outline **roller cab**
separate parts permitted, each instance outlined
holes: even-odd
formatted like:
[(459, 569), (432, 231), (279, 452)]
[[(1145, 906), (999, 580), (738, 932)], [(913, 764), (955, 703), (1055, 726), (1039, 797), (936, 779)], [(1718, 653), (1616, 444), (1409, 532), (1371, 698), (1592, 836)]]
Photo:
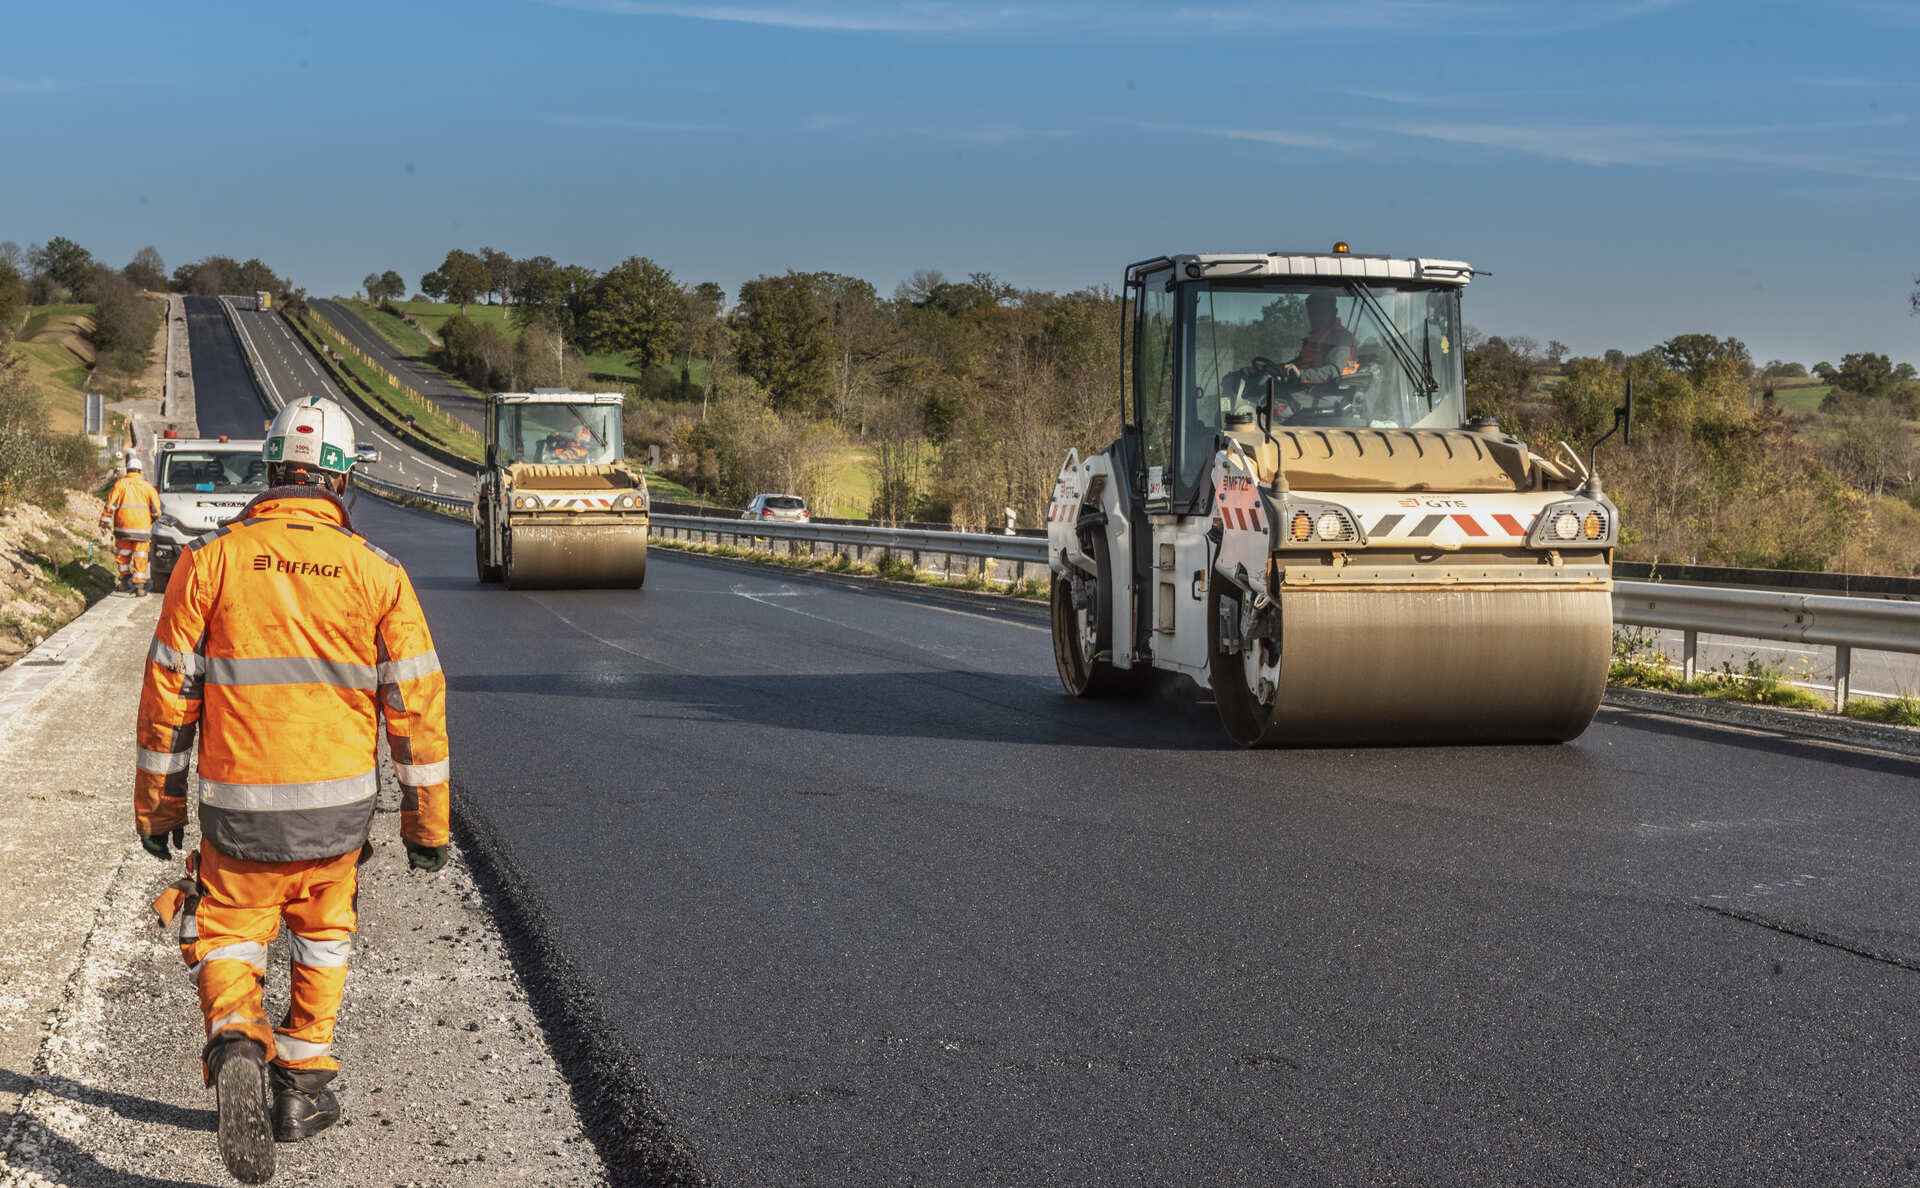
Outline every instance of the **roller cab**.
[(645, 580), (649, 501), (644, 476), (627, 465), (623, 458), (622, 411), (625, 399), (618, 393), (591, 394), (544, 389), (529, 393), (494, 393), (488, 397), (488, 436), (485, 469), (477, 476), (474, 506), (477, 572), (483, 582), (501, 581), (510, 588), (567, 587), (639, 587)]
[(1128, 268), (1130, 390), (1123, 395), (1123, 436), (1097, 455), (1067, 458), (1049, 506), (1055, 656), (1064, 687), (1082, 697), (1140, 689), (1157, 672), (1178, 673), (1211, 690), (1226, 731), (1242, 745), (1386, 742), (1566, 740), (1587, 728), (1604, 690), (1611, 640), (1611, 551), (1618, 537), (1617, 511), (1564, 444), (1539, 454), (1490, 423), (1464, 420), (1459, 305), (1472, 270), (1462, 262), (1333, 254), (1160, 257)]

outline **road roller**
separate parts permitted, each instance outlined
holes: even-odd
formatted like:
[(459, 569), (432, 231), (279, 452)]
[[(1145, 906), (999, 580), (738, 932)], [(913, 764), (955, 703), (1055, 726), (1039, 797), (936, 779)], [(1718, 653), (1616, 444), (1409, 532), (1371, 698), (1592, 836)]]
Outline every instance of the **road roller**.
[[(1330, 253), (1181, 254), (1140, 261), (1124, 272), (1122, 435), (1096, 455), (1069, 454), (1048, 505), (1052, 637), (1059, 676), (1068, 693), (1089, 698), (1137, 693), (1174, 673), (1210, 690), (1228, 735), (1244, 746), (1569, 740), (1587, 729), (1603, 695), (1611, 650), (1611, 559), (1619, 522), (1587, 459), (1559, 441), (1539, 453), (1492, 421), (1465, 416), (1461, 298), (1475, 272), (1465, 261), (1361, 255), (1339, 243)], [(1630, 400), (1615, 422), (1630, 426)]]
[(473, 512), (478, 578), (483, 582), (502, 582), (509, 588), (594, 587), (639, 588), (646, 574), (649, 499), (644, 477), (623, 459), (622, 413), (625, 399), (618, 393), (579, 393), (562, 389), (538, 389), (530, 393), (493, 393), (488, 396), (485, 466), (476, 478)]

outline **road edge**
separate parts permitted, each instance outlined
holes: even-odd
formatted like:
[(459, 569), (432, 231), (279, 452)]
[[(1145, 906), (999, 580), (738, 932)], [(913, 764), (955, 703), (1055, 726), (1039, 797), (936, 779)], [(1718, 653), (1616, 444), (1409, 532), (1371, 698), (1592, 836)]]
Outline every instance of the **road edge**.
[(523, 871), (493, 824), (457, 780), (453, 784), (453, 833), (535, 1014), (546, 1031), (550, 1049), (572, 1092), (581, 1121), (614, 1186), (709, 1186), (712, 1182), (659, 1103), (634, 1054), (557, 936), (557, 928), (531, 878)]
[(1920, 759), (1920, 729), (1910, 728), (1839, 716), (1682, 694), (1617, 686), (1608, 687), (1602, 705), (1616, 709), (1656, 713), (1722, 727), (1769, 732), (1823, 743), (1836, 744)]

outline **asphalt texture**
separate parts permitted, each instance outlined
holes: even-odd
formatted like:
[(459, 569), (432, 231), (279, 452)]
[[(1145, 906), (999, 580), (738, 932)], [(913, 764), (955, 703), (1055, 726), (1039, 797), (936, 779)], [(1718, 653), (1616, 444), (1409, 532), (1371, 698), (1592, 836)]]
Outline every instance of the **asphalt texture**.
[(485, 401), (452, 382), (428, 362), (401, 353), (369, 326), (350, 308), (335, 301), (318, 299), (311, 301), (345, 337), (409, 385), (484, 436), (485, 432)]
[(1075, 702), (1057, 689), (1042, 610), (658, 552), (643, 591), (512, 592), (475, 583), (467, 527), (360, 498), (355, 523), (410, 567), (449, 677), (455, 790), (517, 867), (570, 1001), (611, 1031), (597, 1055), (635, 1069), (671, 1132), (628, 1137), (687, 1151), (716, 1182), (736, 1184), (1593, 1183), (1912, 1183), (1920, 1173), (1920, 801), (1914, 761), (1610, 709), (1570, 745), (1245, 752), (1229, 747), (1209, 705), (1187, 685), (1139, 702)]
[(250, 378), (241, 349), (215, 297), (185, 297), (196, 414), (200, 434), (210, 437), (261, 438), (266, 421), (271, 415)]

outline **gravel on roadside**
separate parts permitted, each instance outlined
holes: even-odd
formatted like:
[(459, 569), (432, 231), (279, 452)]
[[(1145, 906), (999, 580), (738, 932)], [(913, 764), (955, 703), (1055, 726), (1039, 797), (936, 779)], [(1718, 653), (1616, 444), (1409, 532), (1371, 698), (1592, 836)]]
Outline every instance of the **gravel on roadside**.
[[(71, 671), (24, 669), (44, 685), (31, 699), (1, 696), (0, 775), (12, 794), (0, 799), (0, 914), (0, 1010), (0, 1186), (229, 1184), (215, 1147), (212, 1092), (202, 1087), (197, 1058), (203, 1039), (194, 990), (174, 943), (147, 905), (183, 868), (148, 857), (133, 838), (131, 814), (132, 736), (141, 668), (160, 600), (112, 596), (75, 623), (75, 634), (99, 633), (90, 652), (65, 640)], [(344, 1116), (340, 1125), (302, 1144), (279, 1145), (276, 1184), (600, 1184), (608, 1180), (543, 1032), (458, 848), (444, 871), (432, 876), (409, 870), (398, 836), (398, 790), (384, 761), (374, 855), (361, 869), (360, 922), (336, 1042)], [(269, 960), (267, 1007), (271, 1018), (285, 1008), (287, 960), (284, 932)]]

